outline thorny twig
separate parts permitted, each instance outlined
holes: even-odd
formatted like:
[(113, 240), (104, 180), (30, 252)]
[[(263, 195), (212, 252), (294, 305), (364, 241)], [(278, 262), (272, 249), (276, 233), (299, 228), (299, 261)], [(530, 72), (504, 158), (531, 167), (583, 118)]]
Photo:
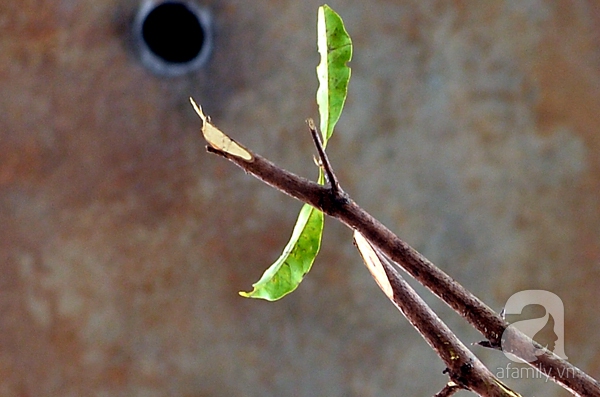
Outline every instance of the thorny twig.
[[(507, 329), (508, 323), (478, 298), (397, 236), (384, 225), (351, 200), (341, 187), (333, 189), (329, 186), (324, 186), (303, 178), (277, 166), (261, 156), (253, 154), (250, 161), (211, 146), (207, 146), (207, 151), (224, 157), (262, 181), (288, 195), (309, 204), (357, 231), (374, 247), (378, 249), (401, 267), (465, 319), (486, 338), (489, 347), (500, 349), (503, 334)], [(528, 363), (574, 394), (584, 396), (600, 396), (600, 383), (573, 365), (547, 350), (537, 361)], [(535, 350), (544, 348), (524, 334), (511, 327), (512, 332), (512, 354), (522, 358), (531, 356)]]
[(320, 165), (323, 169), (325, 173), (327, 180), (332, 191), (332, 195), (337, 195), (340, 191), (340, 186), (337, 177), (334, 172), (332, 166), (326, 153), (319, 133), (317, 130), (313, 120), (309, 118), (307, 121), (308, 126), (320, 159)]

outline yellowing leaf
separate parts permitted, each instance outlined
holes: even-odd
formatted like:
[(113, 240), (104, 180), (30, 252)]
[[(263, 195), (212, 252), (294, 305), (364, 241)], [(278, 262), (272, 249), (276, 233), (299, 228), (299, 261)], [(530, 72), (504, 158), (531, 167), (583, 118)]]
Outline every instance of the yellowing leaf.
[(190, 101), (195, 111), (203, 121), (202, 132), (205, 139), (213, 148), (243, 159), (247, 161), (252, 161), (254, 157), (249, 151), (240, 144), (228, 136), (217, 128), (210, 122), (210, 118), (203, 113), (201, 106), (197, 105), (195, 101), (190, 97)]
[(393, 299), (393, 290), (383, 265), (374, 249), (368, 241), (364, 238), (365, 237), (356, 230), (354, 233), (354, 240), (366, 266), (381, 289), (390, 299)]

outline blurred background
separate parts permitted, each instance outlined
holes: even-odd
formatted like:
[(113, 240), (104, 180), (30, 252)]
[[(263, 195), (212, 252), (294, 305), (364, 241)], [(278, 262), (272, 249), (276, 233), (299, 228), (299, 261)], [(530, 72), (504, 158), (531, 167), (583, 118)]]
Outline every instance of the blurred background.
[[(307, 177), (316, 177), (311, 141), (304, 120), (319, 117), (316, 105), (316, 1), (221, 0), (197, 2), (212, 12), (213, 49), (205, 66), (174, 77), (143, 62), (133, 22), (142, 2), (130, 0), (61, 1), (27, 0), (0, 3), (0, 396), (424, 396), (436, 394), (446, 382), (442, 363), (376, 286), (351, 243), (351, 232), (330, 218), (326, 223), (323, 247), (312, 272), (296, 292), (276, 303), (239, 298), (278, 256), (289, 238), (300, 204), (248, 176), (228, 162), (206, 153), (198, 119), (187, 100), (193, 95), (222, 130), (283, 167)], [(565, 305), (565, 352), (572, 363), (596, 377), (600, 377), (600, 289), (600, 4), (591, 0), (415, 1), (331, 1), (330, 5), (342, 16), (355, 45), (348, 102), (328, 150), (343, 187), (361, 205), (498, 312), (512, 294), (525, 289), (545, 289), (558, 295)], [(543, 378), (520, 377), (503, 380), (526, 395), (567, 396), (566, 392)], [(426, 291), (424, 296), (467, 344), (482, 337)], [(500, 353), (472, 347), (496, 375), (510, 362)]]

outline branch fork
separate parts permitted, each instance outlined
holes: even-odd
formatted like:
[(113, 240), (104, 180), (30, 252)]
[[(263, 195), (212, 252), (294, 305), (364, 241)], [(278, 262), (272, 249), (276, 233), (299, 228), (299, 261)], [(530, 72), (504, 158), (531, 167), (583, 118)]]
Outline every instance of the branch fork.
[[(321, 185), (279, 167), (263, 157), (252, 152), (220, 131), (227, 139), (212, 141), (205, 136), (209, 144), (206, 148), (208, 152), (224, 157), (260, 180), (286, 194), (312, 206), (343, 223), (354, 230), (355, 242), (369, 270), (384, 292), (434, 349), (446, 365), (450, 381), (436, 396), (449, 396), (462, 388), (487, 396), (519, 396), (503, 384), (474, 356), (425, 303), (402, 277), (395, 266), (399, 266), (446, 303), (483, 335), (486, 340), (476, 344), (495, 349), (500, 349), (503, 334), (509, 325), (504, 319), (452, 278), (420, 254), (359, 206), (342, 190), (325, 151), (322, 141), (313, 121), (309, 119), (307, 123), (318, 154), (318, 165), (322, 168), (328, 185)], [(565, 360), (546, 350), (535, 362), (528, 364), (546, 374), (554, 381), (575, 395), (588, 396), (600, 396), (600, 383)], [(517, 330), (512, 336), (519, 346), (532, 346), (537, 349), (544, 348)], [(512, 354), (518, 357), (528, 357), (530, 350), (517, 348)]]

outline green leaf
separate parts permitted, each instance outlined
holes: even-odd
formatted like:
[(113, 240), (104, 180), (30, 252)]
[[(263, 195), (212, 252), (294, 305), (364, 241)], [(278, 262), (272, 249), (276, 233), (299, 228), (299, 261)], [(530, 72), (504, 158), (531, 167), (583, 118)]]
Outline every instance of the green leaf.
[[(318, 17), (318, 49), (322, 59), (317, 69), (317, 75), (320, 83), (317, 94), (324, 147), (332, 134), (334, 127), (340, 117), (347, 93), (347, 88), (350, 76), (350, 69), (346, 65), (352, 54), (352, 44), (341, 19), (329, 6), (325, 5), (319, 8)], [(301, 210), (290, 240), (278, 260), (268, 268), (258, 282), (254, 283), (252, 292), (240, 292), (241, 296), (252, 298), (259, 298), (271, 301), (277, 300), (294, 291), (311, 268), (320, 248), (324, 224), (324, 213), (305, 203)], [(324, 183), (324, 178), (321, 170), (318, 181), (320, 185)]]
[(254, 284), (252, 292), (240, 292), (241, 296), (252, 298), (260, 298), (271, 301), (277, 300), (297, 289), (305, 274), (309, 271), (320, 248), (324, 221), (324, 216), (322, 212), (309, 205), (305, 204), (301, 210), (291, 238), (279, 259), (265, 271), (260, 280)]
[(320, 127), (325, 145), (333, 133), (334, 127), (340, 117), (346, 97), (351, 72), (347, 64), (352, 58), (352, 42), (339, 15), (328, 6), (324, 5), (318, 10), (318, 50), (321, 56), (321, 61), (317, 68), (317, 76), (320, 84), (317, 93), (317, 100), (320, 116)]

